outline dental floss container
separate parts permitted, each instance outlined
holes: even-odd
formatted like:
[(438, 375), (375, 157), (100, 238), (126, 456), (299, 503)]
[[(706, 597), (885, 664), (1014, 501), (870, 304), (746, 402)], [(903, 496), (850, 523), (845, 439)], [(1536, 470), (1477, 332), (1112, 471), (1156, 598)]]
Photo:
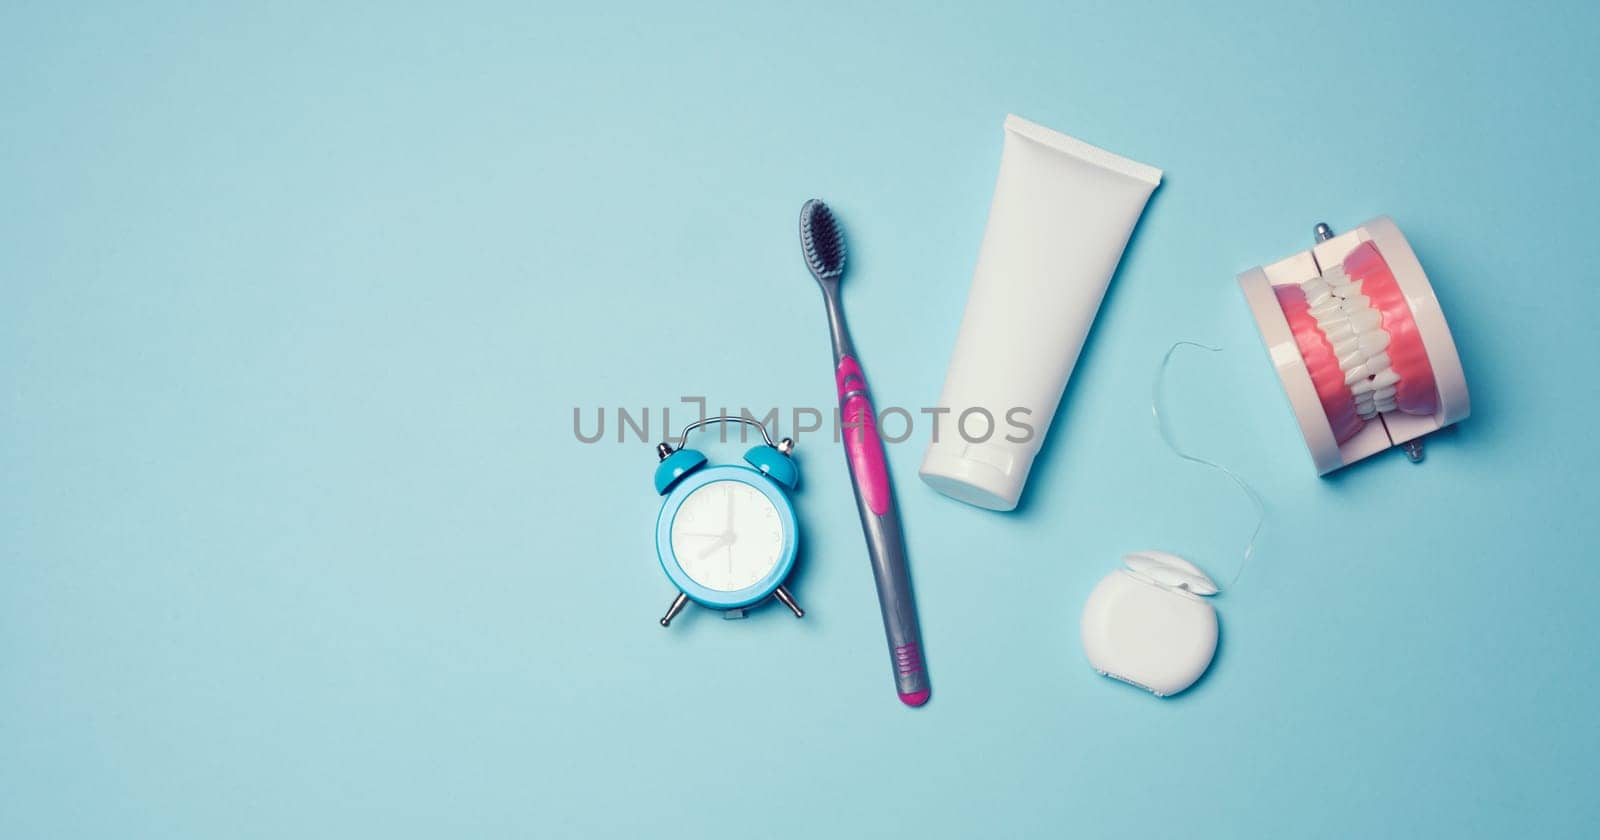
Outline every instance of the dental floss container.
[(1219, 589), (1200, 569), (1180, 557), (1165, 552), (1143, 551), (1123, 557), (1125, 568), (1115, 570), (1099, 582), (1086, 601), (1081, 621), (1082, 646), (1090, 663), (1100, 674), (1146, 690), (1160, 698), (1180, 693), (1198, 681), (1214, 658), (1218, 637), (1217, 614), (1207, 598)]
[(1266, 266), (1249, 269), (1237, 278), (1320, 476), (1393, 447), (1401, 446), (1414, 463), (1423, 460), (1422, 436), (1467, 418), (1471, 404), (1458, 352), (1434, 290), (1407, 241), (1390, 218), (1382, 215), (1336, 237), (1325, 223), (1315, 226), (1315, 246)]

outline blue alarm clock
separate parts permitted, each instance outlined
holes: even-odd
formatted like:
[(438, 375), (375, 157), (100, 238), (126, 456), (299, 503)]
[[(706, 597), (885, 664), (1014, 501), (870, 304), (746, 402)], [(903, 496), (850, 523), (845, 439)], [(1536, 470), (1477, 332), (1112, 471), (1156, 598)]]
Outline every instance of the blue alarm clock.
[(799, 618), (805, 614), (783, 584), (795, 565), (798, 546), (797, 519), (788, 493), (798, 485), (798, 470), (790, 455), (794, 442), (787, 437), (775, 444), (763, 425), (750, 418), (723, 416), (702, 419), (686, 427), (679, 439), (682, 447), (690, 432), (716, 422), (735, 422), (757, 427), (765, 442), (745, 452), (746, 465), (708, 465), (706, 456), (696, 450), (658, 444), (654, 487), (664, 498), (655, 533), (660, 566), (679, 592), (660, 624), (666, 628), (690, 600), (732, 618), (743, 617), (745, 609), (775, 596)]

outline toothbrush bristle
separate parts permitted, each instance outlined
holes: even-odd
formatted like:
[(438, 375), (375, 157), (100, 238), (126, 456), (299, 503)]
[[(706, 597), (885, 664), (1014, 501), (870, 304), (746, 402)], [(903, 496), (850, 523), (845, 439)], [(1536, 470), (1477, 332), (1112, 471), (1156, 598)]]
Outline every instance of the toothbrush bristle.
[(835, 279), (842, 275), (846, 253), (843, 233), (835, 218), (825, 203), (817, 199), (811, 199), (802, 206), (800, 228), (804, 257), (811, 272), (819, 279)]

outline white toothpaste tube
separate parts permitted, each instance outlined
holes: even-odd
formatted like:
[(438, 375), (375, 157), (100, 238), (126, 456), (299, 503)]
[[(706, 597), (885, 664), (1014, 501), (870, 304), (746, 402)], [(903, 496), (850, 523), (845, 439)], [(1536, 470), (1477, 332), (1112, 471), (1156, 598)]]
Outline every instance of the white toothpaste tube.
[(1011, 114), (1006, 120), (1001, 164), (977, 264), (959, 333), (938, 405), (943, 410), (919, 472), (924, 480), (941, 493), (983, 508), (1008, 511), (1016, 507), (1028, 475), (1108, 285), (1136, 223), (1163, 173)]

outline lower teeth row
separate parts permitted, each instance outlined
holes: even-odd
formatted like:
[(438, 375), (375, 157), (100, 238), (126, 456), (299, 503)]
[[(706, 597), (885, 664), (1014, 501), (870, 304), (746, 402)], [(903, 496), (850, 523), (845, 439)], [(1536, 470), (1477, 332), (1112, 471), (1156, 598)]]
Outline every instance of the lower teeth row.
[(1391, 337), (1381, 326), (1382, 316), (1372, 305), (1370, 298), (1360, 293), (1360, 281), (1351, 279), (1337, 266), (1317, 277), (1304, 282), (1301, 287), (1313, 316), (1333, 350), (1355, 402), (1358, 415), (1364, 419), (1396, 409), (1396, 388), (1399, 378), (1386, 351)]

